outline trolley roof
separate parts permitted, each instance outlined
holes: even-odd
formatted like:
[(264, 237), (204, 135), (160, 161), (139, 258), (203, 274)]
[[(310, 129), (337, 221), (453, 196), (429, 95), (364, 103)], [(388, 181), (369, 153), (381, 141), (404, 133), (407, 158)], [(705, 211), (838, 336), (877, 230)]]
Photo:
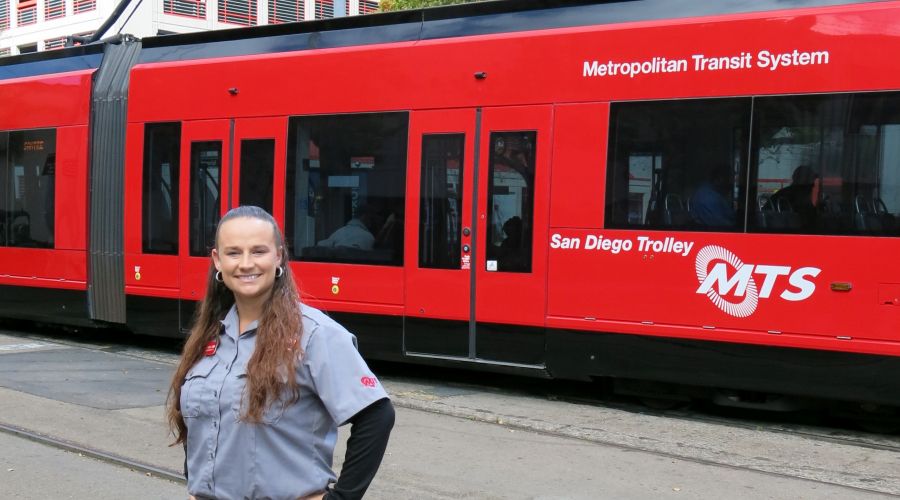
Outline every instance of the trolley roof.
[[(687, 0), (496, 0), (422, 9), (362, 15), (311, 21), (160, 36), (144, 38), (139, 63), (147, 63), (201, 59), (403, 42), (563, 28), (759, 12), (800, 8), (882, 2), (887, 0), (722, 0), (714, 2)], [(106, 43), (117, 43), (119, 36), (88, 45), (0, 58), (0, 80), (72, 71), (96, 69), (102, 59), (103, 48)]]

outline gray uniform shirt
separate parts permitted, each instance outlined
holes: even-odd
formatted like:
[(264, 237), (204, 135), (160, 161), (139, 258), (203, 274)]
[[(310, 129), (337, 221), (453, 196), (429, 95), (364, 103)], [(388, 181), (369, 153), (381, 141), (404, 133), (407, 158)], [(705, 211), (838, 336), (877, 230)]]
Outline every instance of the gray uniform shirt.
[(279, 400), (265, 411), (262, 424), (250, 424), (240, 421), (242, 395), (246, 381), (246, 366), (254, 350), (256, 339), (256, 324), (252, 323), (244, 335), (239, 335), (239, 322), (236, 307), (232, 308), (223, 321), (223, 328), (215, 354), (204, 357), (189, 371), (182, 386), (181, 408), (188, 431), (187, 451), (188, 491), (199, 498), (232, 499), (294, 499), (324, 490), (336, 477), (331, 467), (338, 426), (369, 405), (387, 395), (354, 346), (353, 337), (347, 330), (315, 308), (301, 305), (303, 335), (300, 340), (304, 355), (296, 370), (300, 393), (299, 401), (289, 405)]

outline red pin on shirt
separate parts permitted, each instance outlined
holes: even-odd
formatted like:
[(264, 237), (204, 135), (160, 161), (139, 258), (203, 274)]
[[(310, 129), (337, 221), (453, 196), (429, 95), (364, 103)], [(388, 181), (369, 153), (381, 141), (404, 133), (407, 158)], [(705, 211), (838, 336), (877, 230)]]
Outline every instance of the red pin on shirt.
[(361, 384), (367, 387), (372, 388), (376, 387), (377, 383), (377, 379), (373, 377), (372, 377), (365, 376), (361, 377)]
[(205, 345), (204, 354), (206, 356), (210, 356), (214, 355), (217, 349), (218, 344), (218, 340), (211, 340), (213, 341), (208, 342), (206, 346)]

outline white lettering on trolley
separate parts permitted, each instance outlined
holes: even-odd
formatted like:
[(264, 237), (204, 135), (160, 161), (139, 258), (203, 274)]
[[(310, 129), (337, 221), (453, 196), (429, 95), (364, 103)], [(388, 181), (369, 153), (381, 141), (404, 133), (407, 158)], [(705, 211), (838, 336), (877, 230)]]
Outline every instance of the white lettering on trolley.
[[(614, 254), (618, 254), (621, 252), (628, 252), (632, 250), (634, 243), (630, 239), (607, 238), (601, 235), (587, 235), (584, 239), (584, 249), (604, 251)], [(579, 237), (564, 237), (557, 232), (551, 236), (550, 248), (555, 249), (562, 249), (573, 250), (582, 248), (582, 239)]]
[[(717, 245), (706, 245), (697, 252), (695, 259), (695, 270), (698, 281), (697, 294), (706, 295), (715, 306), (730, 315), (741, 318), (747, 317), (754, 313), (760, 300), (770, 298), (773, 294), (785, 301), (795, 302), (809, 299), (816, 291), (815, 278), (821, 273), (821, 269), (814, 267), (803, 267), (795, 268), (783, 265), (745, 263), (729, 250)], [(550, 248), (559, 250), (602, 251), (612, 254), (628, 253), (634, 250), (645, 255), (668, 254), (673, 256), (688, 257), (696, 242), (679, 240), (673, 236), (653, 237), (639, 234), (631, 238), (609, 238), (599, 235), (564, 236), (555, 232), (550, 239)]]
[(554, 249), (575, 250), (583, 249), (604, 251), (614, 254), (631, 251), (636, 248), (639, 252), (676, 254), (686, 257), (694, 246), (694, 242), (682, 241), (670, 236), (659, 239), (655, 239), (648, 236), (637, 236), (634, 240), (626, 238), (607, 238), (602, 235), (588, 235), (583, 238), (579, 237), (567, 237), (555, 232), (551, 237), (550, 248)]
[(791, 52), (783, 53), (772, 53), (764, 49), (758, 53), (758, 59), (757, 66), (761, 68), (767, 68), (774, 71), (781, 67), (816, 65), (825, 65), (830, 63), (830, 55), (828, 51), (804, 52), (795, 49)]
[(779, 71), (794, 67), (827, 65), (831, 62), (829, 50), (806, 51), (794, 49), (786, 52), (774, 52), (767, 50), (760, 50), (754, 54), (748, 51), (722, 55), (711, 55), (696, 53), (684, 58), (671, 58), (660, 56), (652, 56), (647, 59), (635, 61), (593, 60), (583, 60), (582, 77), (626, 77), (633, 79), (639, 76), (690, 72), (743, 71), (755, 68)]
[(630, 251), (632, 247), (632, 242), (629, 240), (604, 238), (603, 236), (588, 235), (585, 240), (585, 250), (599, 250), (608, 251), (614, 254), (618, 254), (622, 251)]
[(693, 242), (686, 242), (678, 241), (673, 237), (667, 237), (662, 240), (655, 240), (645, 236), (638, 236), (637, 239), (639, 244), (638, 249), (641, 252), (670, 253), (675, 253), (683, 256), (687, 256), (694, 244)]
[[(715, 306), (730, 315), (738, 317), (747, 317), (755, 311), (759, 299), (769, 299), (780, 278), (787, 276), (788, 286), (784, 288), (778, 296), (786, 301), (801, 301), (807, 299), (815, 292), (816, 286), (812, 278), (819, 276), (821, 269), (813, 267), (803, 267), (793, 270), (790, 266), (745, 264), (735, 254), (724, 248), (714, 245), (710, 245), (703, 248), (698, 252), (695, 265), (699, 286), (695, 292), (708, 296)], [(762, 278), (762, 286), (758, 288), (754, 276)], [(737, 302), (726, 299), (726, 296), (741, 301)]]
[(668, 59), (664, 57), (654, 57), (650, 60), (626, 62), (615, 62), (611, 60), (601, 63), (596, 60), (592, 61), (584, 61), (583, 66), (583, 76), (588, 77), (601, 76), (599, 77), (621, 75), (633, 78), (642, 74), (670, 73), (683, 72), (688, 71), (688, 62), (684, 59)]
[(714, 57), (707, 57), (702, 54), (695, 54), (691, 56), (694, 61), (694, 67), (695, 71), (715, 71), (725, 69), (746, 69), (752, 67), (752, 54), (743, 51), (741, 54), (736, 56)]

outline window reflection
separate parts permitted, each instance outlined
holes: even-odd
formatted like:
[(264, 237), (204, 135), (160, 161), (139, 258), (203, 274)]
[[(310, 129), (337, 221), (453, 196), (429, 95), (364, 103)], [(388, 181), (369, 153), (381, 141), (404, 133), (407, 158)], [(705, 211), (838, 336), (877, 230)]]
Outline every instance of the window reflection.
[(239, 195), (240, 205), (250, 205), (257, 206), (271, 213), (273, 206), (274, 158), (275, 141), (270, 139), (241, 140), (240, 176)]
[(286, 235), (293, 259), (312, 261), (402, 265), (408, 117), (406, 113), (371, 114), (300, 117), (290, 118), (286, 191)]
[(536, 132), (492, 132), (490, 138), (490, 144), (488, 200), (489, 209), (487, 240), (487, 271), (531, 272), (534, 195)]
[(743, 198), (751, 99), (738, 99), (723, 99), (619, 103), (612, 106), (607, 193), (607, 225), (611, 227), (643, 227), (647, 228), (718, 231), (743, 230)]
[(754, 121), (757, 125), (754, 153), (757, 169), (754, 227), (757, 231), (820, 234), (852, 234), (899, 235), (897, 220), (900, 209), (900, 95), (876, 93), (823, 96), (790, 96), (757, 99)]
[(7, 246), (52, 248), (54, 244), (56, 147), (56, 129), (0, 133), (0, 184), (0, 243)]
[(419, 253), (419, 266), (426, 268), (460, 269), (461, 265), (461, 246), (460, 242), (464, 135), (460, 134), (424, 135), (421, 171), (421, 193)]
[(145, 125), (142, 203), (142, 245), (144, 253), (155, 254), (178, 254), (178, 201), (181, 123), (158, 123)]
[(191, 143), (191, 153), (190, 232), (190, 256), (202, 256), (209, 255), (215, 243), (215, 232), (220, 216), (220, 207), (222, 152), (222, 143), (217, 141)]
[(863, 93), (848, 94), (620, 103), (612, 105), (608, 172), (606, 223), (608, 227), (641, 227), (658, 229), (742, 231), (746, 228), (758, 232), (780, 233), (900, 236), (900, 93)]

